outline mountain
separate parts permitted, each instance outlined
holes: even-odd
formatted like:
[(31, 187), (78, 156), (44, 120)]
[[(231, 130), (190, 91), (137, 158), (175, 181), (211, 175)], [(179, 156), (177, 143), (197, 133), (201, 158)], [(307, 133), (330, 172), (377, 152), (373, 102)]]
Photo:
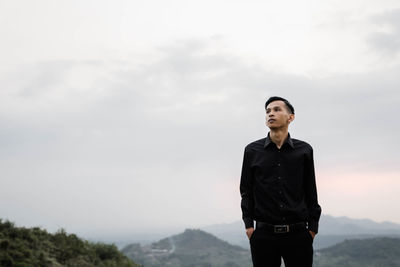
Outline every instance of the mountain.
[(109, 245), (102, 243), (92, 243), (82, 240), (73, 234), (67, 234), (63, 229), (52, 235), (46, 231), (39, 228), (31, 228), (15, 227), (14, 223), (7, 221), (3, 222), (0, 218), (0, 266), (61, 266), (112, 267), (116, 266), (127, 267), (137, 267), (139, 266), (129, 259), (119, 251), (115, 245)]
[[(122, 252), (135, 261), (147, 267), (158, 267), (162, 266), (181, 267), (214, 267), (223, 266), (227, 267), (244, 266), (252, 266), (250, 255), (250, 251), (223, 241), (212, 235), (201, 230), (191, 230), (187, 229), (183, 233), (162, 239), (149, 245), (132, 244), (125, 247)], [(400, 267), (400, 238), (376, 237), (371, 238), (346, 240), (328, 248), (320, 249), (315, 250), (313, 267), (335, 267), (339, 266), (344, 267)]]
[(328, 215), (322, 215), (320, 221), (320, 227), (319, 231), (325, 235), (359, 235), (365, 234), (388, 235), (400, 235), (400, 224), (397, 224), (389, 222), (384, 222), (380, 223), (373, 221), (369, 219), (357, 219), (349, 218), (344, 216), (340, 217), (335, 217)]
[(122, 249), (123, 253), (133, 260), (147, 267), (159, 267), (163, 266), (180, 267), (204, 267), (208, 266), (223, 267), (240, 267), (252, 266), (250, 252), (239, 246), (232, 245), (210, 234), (198, 229), (186, 229), (183, 233), (171, 236), (160, 240), (149, 245), (131, 244)]
[(249, 241), (245, 233), (245, 229), (243, 221), (239, 220), (234, 222), (230, 223), (217, 224), (205, 226), (200, 228), (202, 230), (212, 234), (219, 238), (228, 242), (232, 244), (240, 246), (246, 249), (250, 249)]
[(400, 266), (400, 238), (388, 238), (384, 237), (382, 238), (347, 240), (334, 246), (316, 251), (314, 258), (314, 267), (335, 267), (339, 266), (344, 267), (383, 267), (387, 266), (393, 267)]
[[(389, 222), (378, 223), (368, 219), (356, 219), (345, 217), (336, 217), (322, 214), (320, 221), (319, 232), (314, 241), (314, 248), (318, 249), (328, 247), (336, 244), (348, 239), (360, 239), (371, 238), (379, 236), (396, 237), (400, 237), (400, 224), (397, 224)], [(243, 221), (239, 220), (232, 223), (210, 225), (200, 228), (232, 244), (238, 245), (246, 249), (250, 249), (248, 239), (245, 233)]]

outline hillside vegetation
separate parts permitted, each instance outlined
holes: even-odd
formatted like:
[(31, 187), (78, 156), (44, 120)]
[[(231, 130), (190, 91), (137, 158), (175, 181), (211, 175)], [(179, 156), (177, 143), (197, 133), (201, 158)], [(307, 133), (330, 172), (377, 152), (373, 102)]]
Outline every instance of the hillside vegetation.
[(232, 245), (212, 235), (201, 230), (193, 229), (186, 229), (183, 233), (166, 238), (143, 247), (139, 244), (132, 244), (125, 247), (122, 252), (135, 261), (147, 267), (163, 267), (165, 266), (176, 267), (252, 267), (250, 252), (238, 246)]
[[(160, 240), (149, 245), (143, 246), (139, 244), (132, 244), (125, 247), (122, 252), (135, 261), (147, 267), (159, 267), (163, 266), (180, 267), (230, 267), (241, 266), (239, 267), (251, 266), (250, 251), (237, 246), (231, 245), (204, 231), (187, 229), (184, 233), (168, 237)], [(325, 249), (315, 250), (314, 263), (314, 267), (400, 267), (400, 239), (396, 238), (391, 238), (380, 237), (376, 238), (347, 240)]]
[(318, 250), (314, 258), (314, 266), (319, 267), (335, 267), (339, 266), (344, 267), (382, 267), (386, 266), (391, 267), (400, 266), (400, 239), (396, 238), (384, 238), (379, 238), (347, 240), (343, 242), (328, 248)]
[(15, 227), (14, 223), (7, 221), (3, 222), (0, 218), (0, 266), (17, 266), (21, 267), (36, 266), (59, 266), (112, 267), (135, 267), (139, 266), (129, 259), (119, 251), (115, 245), (111, 245), (100, 243), (93, 243), (83, 240), (72, 234), (67, 234), (63, 229), (54, 234), (50, 234), (45, 230), (38, 228), (33, 228)]

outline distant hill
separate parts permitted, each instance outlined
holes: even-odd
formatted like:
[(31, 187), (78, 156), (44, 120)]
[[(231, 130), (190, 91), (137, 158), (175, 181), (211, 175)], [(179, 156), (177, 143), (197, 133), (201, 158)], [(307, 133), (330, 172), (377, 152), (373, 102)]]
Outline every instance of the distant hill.
[(385, 222), (379, 223), (369, 219), (359, 219), (349, 218), (344, 216), (340, 217), (336, 217), (328, 215), (322, 215), (320, 221), (320, 227), (319, 231), (325, 235), (360, 235), (366, 234), (387, 235), (400, 235), (400, 224), (396, 224), (391, 222)]
[[(400, 237), (400, 224), (397, 224), (389, 222), (378, 223), (368, 219), (356, 219), (345, 217), (336, 217), (322, 214), (320, 221), (319, 233), (314, 241), (314, 247), (317, 249), (328, 247), (344, 241), (346, 239), (360, 239), (371, 238), (379, 236), (394, 237)], [(238, 245), (249, 250), (249, 242), (245, 233), (243, 221), (239, 220), (231, 223), (210, 225), (209, 226), (201, 227), (201, 229), (214, 235), (232, 244)]]
[[(203, 266), (217, 267), (222, 266), (227, 267), (244, 266), (252, 266), (251, 261), (250, 251), (223, 241), (212, 235), (201, 230), (185, 230), (183, 233), (162, 239), (149, 245), (143, 246), (139, 244), (132, 244), (125, 247), (122, 252), (135, 261), (147, 267), (159, 267), (163, 266), (180, 267), (205, 267)], [(314, 263), (314, 267), (400, 267), (400, 238), (377, 237), (377, 238), (346, 240), (328, 248), (315, 250)]]
[(248, 267), (252, 266), (250, 252), (238, 246), (233, 245), (221, 240), (214, 236), (201, 230), (190, 229), (186, 229), (183, 233), (162, 239), (149, 245), (142, 246), (139, 244), (131, 244), (122, 249), (123, 253), (136, 262), (142, 264), (147, 267), (159, 267), (163, 266), (180, 267), (204, 267), (208, 266), (217, 267)]
[(351, 240), (347, 240), (334, 246), (316, 251), (314, 258), (314, 267), (335, 267), (339, 266), (344, 267), (400, 267), (400, 238), (388, 238), (384, 237), (380, 238)]
[(0, 218), (0, 266), (4, 267), (11, 266), (52, 266), (56, 267), (61, 266), (108, 267), (137, 267), (139, 266), (118, 251), (117, 246), (100, 243), (92, 243), (82, 240), (73, 234), (67, 234), (63, 229), (52, 235), (46, 231), (39, 228), (33, 228), (15, 227), (14, 223), (7, 221), (3, 222)]

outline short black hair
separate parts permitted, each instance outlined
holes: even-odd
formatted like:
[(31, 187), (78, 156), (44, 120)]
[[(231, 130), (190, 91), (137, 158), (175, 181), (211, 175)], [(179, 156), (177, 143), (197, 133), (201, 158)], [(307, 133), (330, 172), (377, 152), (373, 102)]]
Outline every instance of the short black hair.
[(281, 97), (277, 96), (273, 96), (271, 97), (266, 101), (265, 105), (265, 109), (266, 109), (268, 105), (272, 102), (276, 101), (280, 101), (279, 100), (284, 102), (287, 107), (289, 112), (292, 114), (296, 113), (294, 112), (294, 108), (291, 103), (287, 100)]

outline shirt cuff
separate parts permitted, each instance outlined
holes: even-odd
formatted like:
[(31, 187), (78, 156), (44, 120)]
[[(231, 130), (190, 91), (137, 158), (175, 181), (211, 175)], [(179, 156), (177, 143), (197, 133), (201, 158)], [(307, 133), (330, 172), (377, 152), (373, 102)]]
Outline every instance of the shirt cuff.
[(246, 229), (250, 228), (254, 228), (254, 222), (252, 218), (243, 218), (243, 219), (245, 226)]
[(309, 221), (308, 224), (308, 230), (310, 230), (317, 234), (318, 232), (319, 224), (318, 226), (318, 221)]

